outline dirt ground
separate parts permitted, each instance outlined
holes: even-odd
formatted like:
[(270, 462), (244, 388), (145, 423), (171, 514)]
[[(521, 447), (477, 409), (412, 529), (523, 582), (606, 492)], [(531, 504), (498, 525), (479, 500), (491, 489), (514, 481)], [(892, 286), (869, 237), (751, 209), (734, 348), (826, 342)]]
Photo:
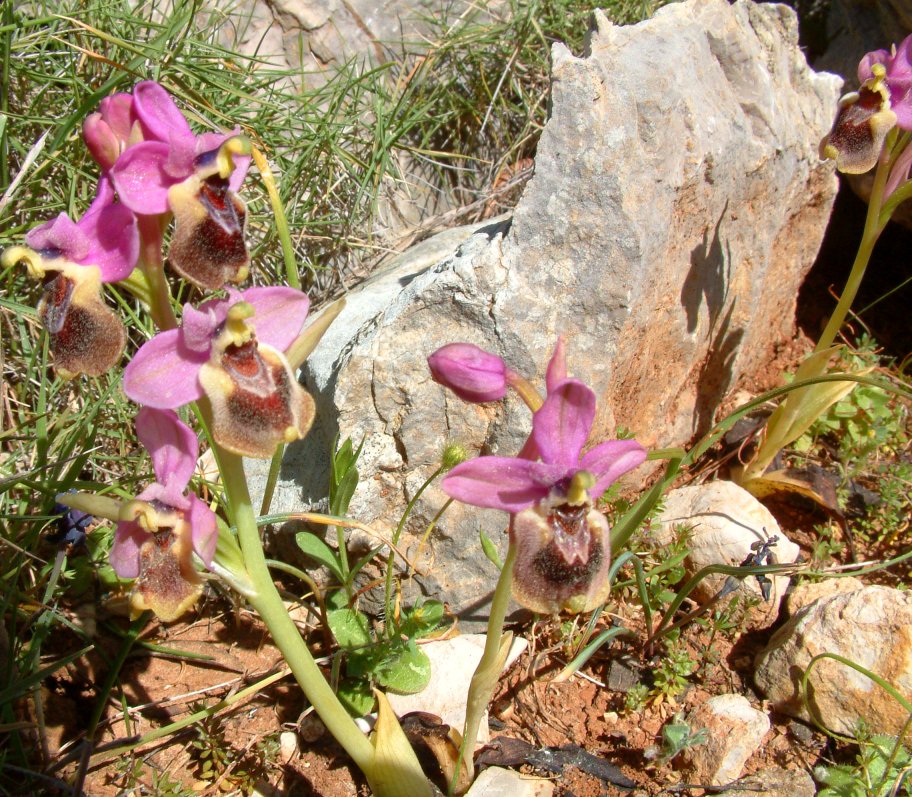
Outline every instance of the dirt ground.
[[(156, 648), (137, 646), (118, 679), (130, 714), (125, 718), (119, 690), (115, 688), (101, 724), (94, 757), (85, 778), (84, 793), (93, 797), (150, 794), (252, 794), (259, 783), (259, 794), (338, 796), (368, 795), (365, 783), (342, 750), (305, 711), (304, 698), (289, 675), (222, 712), (215, 720), (196, 725), (142, 749), (104, 761), (97, 753), (210, 705), (282, 669), (282, 660), (257, 618), (214, 597), (196, 609), (196, 619), (164, 626), (153, 622), (140, 639)], [(504, 678), (491, 708), (491, 749), (481, 752), (482, 760), (511, 764), (522, 772), (553, 778), (557, 797), (593, 797), (627, 794), (653, 795), (675, 786), (676, 793), (697, 796), (708, 793), (699, 788), (682, 788), (682, 776), (670, 765), (658, 766), (643, 753), (659, 742), (661, 727), (677, 713), (691, 709), (713, 695), (734, 692), (745, 694), (755, 707), (764, 707), (751, 682), (752, 661), (774, 629), (709, 640), (706, 628), (691, 622), (682, 635), (691, 658), (700, 664), (687, 690), (675, 699), (650, 702), (634, 711), (625, 710), (625, 688), (638, 680), (645, 680), (657, 660), (641, 648), (645, 635), (638, 606), (622, 595), (613, 609), (638, 635), (638, 640), (617, 641), (599, 651), (578, 676), (560, 684), (552, 681), (565, 661), (565, 630), (552, 620), (517, 628), (530, 642), (528, 650)], [(60, 776), (72, 778), (78, 768), (80, 735), (95, 704), (108, 665), (122, 643), (103, 629), (126, 624), (122, 618), (106, 618), (101, 608), (95, 621), (104, 641), (97, 653), (76, 661), (46, 685), (43, 698), (50, 756), (62, 764)], [(771, 766), (808, 770), (832, 753), (828, 739), (800, 723), (772, 714), (773, 727), (761, 750), (748, 761), (746, 773)], [(531, 749), (581, 749), (616, 769), (597, 777), (569, 764), (557, 772), (522, 762)], [(787, 505), (776, 509), (785, 534), (802, 544), (813, 543), (812, 524), (822, 520), (814, 514)], [(295, 748), (279, 745), (279, 733), (297, 732)], [(611, 784), (626, 777), (635, 785), (634, 790)], [(186, 658), (187, 654), (208, 656), (205, 661)], [(618, 660), (626, 661), (617, 677)]]

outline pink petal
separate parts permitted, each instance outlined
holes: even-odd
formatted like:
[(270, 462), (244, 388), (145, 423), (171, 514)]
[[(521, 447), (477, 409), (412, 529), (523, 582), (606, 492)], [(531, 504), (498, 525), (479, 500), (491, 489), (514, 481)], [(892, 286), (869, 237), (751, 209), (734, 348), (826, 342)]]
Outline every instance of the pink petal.
[(595, 415), (595, 393), (579, 380), (568, 379), (549, 390), (548, 396), (540, 409), (534, 414), (532, 436), (545, 463), (562, 465), (566, 468), (576, 467), (583, 446), (588, 438)]
[(218, 532), (216, 518), (209, 506), (194, 494), (190, 494), (191, 507), (188, 518), (191, 528), (193, 549), (208, 568), (211, 564), (217, 548)]
[(161, 484), (183, 491), (194, 472), (198, 453), (198, 440), (193, 430), (181, 421), (173, 410), (155, 409), (147, 406), (140, 409), (135, 421), (137, 436), (150, 455), (157, 481)]
[(117, 160), (111, 171), (111, 176), (121, 200), (125, 205), (137, 213), (155, 215), (168, 211), (168, 189), (177, 181), (165, 171), (170, 152), (169, 144), (156, 141), (146, 141), (127, 148)]
[(866, 54), (859, 63), (857, 71), (857, 75), (859, 83), (863, 83), (867, 80), (873, 77), (873, 65), (879, 63), (886, 66), (890, 63), (892, 56), (890, 52), (884, 49), (880, 49)]
[(146, 138), (169, 143), (172, 135), (193, 136), (191, 128), (169, 93), (159, 84), (153, 81), (142, 81), (135, 86), (133, 92), (133, 113), (140, 122)]
[(509, 457), (484, 456), (461, 463), (451, 470), (441, 482), (441, 488), (451, 497), (466, 503), (481, 507), (499, 509), (513, 513), (521, 511), (546, 497), (555, 483), (565, 475), (565, 469), (528, 460)]
[(306, 320), (309, 308), (309, 299), (303, 292), (287, 287), (272, 286), (270, 287), (253, 287), (241, 292), (242, 300), (254, 306), (255, 314), (252, 319), (258, 341), (269, 345), (281, 352), (285, 352), (300, 333)]
[(109, 555), (110, 564), (119, 578), (128, 579), (136, 578), (140, 571), (140, 548), (151, 536), (140, 527), (138, 523), (120, 521), (117, 525), (113, 542)]
[(97, 198), (78, 224), (90, 242), (90, 249), (78, 262), (83, 265), (96, 265), (101, 269), (103, 283), (116, 282), (128, 277), (138, 262), (140, 242), (136, 218), (131, 210), (122, 204), (107, 201), (108, 194), (114, 196), (108, 180), (102, 177)]
[(110, 169), (114, 164), (121, 151), (121, 142), (110, 126), (103, 118), (101, 113), (93, 113), (86, 117), (83, 123), (83, 139), (93, 158), (104, 170)]
[(647, 458), (647, 452), (641, 445), (634, 440), (613, 440), (600, 444), (589, 451), (582, 457), (580, 468), (591, 472), (596, 479), (596, 484), (588, 491), (594, 500), (598, 499), (605, 490), (623, 474), (640, 465)]
[(567, 378), (567, 368), (565, 350), (565, 342), (563, 336), (559, 336), (553, 353), (548, 365), (546, 373), (546, 389), (548, 393), (552, 392), (559, 384)]
[(201, 305), (199, 310), (195, 309), (189, 303), (184, 305), (181, 328), (182, 340), (187, 349), (195, 353), (198, 357), (207, 359), (211, 350), (212, 339), (219, 324), (223, 322), (227, 315), (228, 302), (224, 300), (210, 300)]
[(90, 243), (86, 234), (76, 222), (72, 221), (66, 213), (60, 213), (56, 218), (33, 229), (26, 236), (26, 242), (32, 248), (39, 251), (49, 249), (58, 250), (61, 256), (69, 260), (78, 262), (89, 252)]
[(133, 123), (132, 113), (133, 105), (133, 97), (128, 93), (121, 92), (107, 97), (101, 100), (99, 107), (102, 117), (112, 131), (122, 142), (126, 142), (130, 136)]
[(208, 353), (202, 356), (189, 350), (182, 341), (180, 329), (161, 332), (143, 345), (125, 368), (123, 385), (125, 394), (135, 402), (158, 409), (173, 409), (200, 398), (203, 394), (198, 379), (199, 370), (208, 357)]

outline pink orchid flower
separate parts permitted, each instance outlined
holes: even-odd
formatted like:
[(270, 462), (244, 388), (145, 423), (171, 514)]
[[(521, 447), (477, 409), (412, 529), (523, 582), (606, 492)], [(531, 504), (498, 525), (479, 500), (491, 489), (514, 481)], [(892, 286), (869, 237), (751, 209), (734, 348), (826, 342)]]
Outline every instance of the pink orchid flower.
[[(866, 54), (859, 64), (857, 75), (861, 85), (857, 91), (846, 95), (840, 100), (836, 118), (831, 130), (820, 143), (821, 157), (835, 160), (838, 169), (846, 173), (864, 173), (876, 165), (888, 132), (896, 126), (904, 130), (912, 130), (912, 36), (908, 36), (898, 47), (894, 46), (891, 51), (879, 50)], [(892, 171), (895, 176), (885, 193), (889, 195), (909, 168), (909, 158)]]
[(298, 383), (284, 354), (301, 333), (310, 303), (305, 293), (285, 287), (254, 287), (241, 292), (229, 289), (229, 299), (208, 300), (197, 309), (185, 304), (182, 327), (160, 333), (143, 345), (124, 371), (124, 390), (131, 399), (146, 406), (171, 410), (207, 395), (213, 414), (213, 436), (226, 449), (251, 457), (271, 457), (279, 443), (302, 438), (311, 425), (314, 412), (313, 400)]
[(511, 514), (510, 534), (517, 551), (512, 587), (514, 597), (526, 607), (544, 614), (566, 610), (575, 612), (592, 610), (605, 600), (610, 586), (607, 576), (611, 561), (610, 529), (604, 515), (594, 508), (594, 502), (622, 475), (646, 460), (646, 450), (634, 440), (616, 440), (604, 442), (583, 453), (595, 418), (596, 396), (584, 383), (567, 377), (564, 343), (560, 339), (546, 371), (547, 397), (533, 416), (532, 432), (518, 457), (482, 456), (455, 466), (441, 482), (441, 489), (451, 497), (479, 507), (503, 510)]
[(109, 171), (121, 200), (139, 215), (158, 215), (173, 211), (176, 225), (169, 252), (169, 263), (183, 277), (202, 289), (217, 290), (227, 282), (241, 283), (249, 274), (249, 258), (244, 240), (247, 207), (237, 194), (250, 165), (249, 142), (239, 136), (237, 128), (232, 134), (207, 132), (196, 136), (166, 90), (153, 80), (136, 84), (128, 106), (131, 127), (125, 133), (123, 115), (128, 103), (124, 99), (101, 109), (100, 115), (87, 122), (87, 142), (102, 166), (110, 162), (112, 153), (119, 151)]
[(136, 418), (137, 436), (151, 457), (156, 480), (122, 510), (110, 554), (110, 563), (120, 578), (134, 579), (131, 601), (135, 613), (150, 609), (165, 622), (176, 619), (194, 604), (202, 591), (202, 580), (191, 561), (194, 552), (208, 568), (215, 553), (218, 533), (215, 515), (205, 502), (186, 490), (196, 466), (198, 443), (195, 433), (170, 410), (142, 408)]
[(44, 281), (44, 288), (38, 309), (41, 320), (50, 335), (55, 367), (60, 375), (67, 378), (83, 373), (94, 376), (102, 375), (119, 360), (127, 338), (122, 322), (104, 303), (101, 292), (101, 283), (114, 283), (126, 278), (137, 264), (139, 250), (139, 237), (135, 215), (127, 207), (114, 201), (114, 193), (109, 181), (103, 177), (99, 183), (96, 197), (82, 218), (75, 222), (65, 213), (30, 231), (26, 237), (27, 247), (12, 247), (3, 254), (4, 264), (23, 261), (33, 277)]

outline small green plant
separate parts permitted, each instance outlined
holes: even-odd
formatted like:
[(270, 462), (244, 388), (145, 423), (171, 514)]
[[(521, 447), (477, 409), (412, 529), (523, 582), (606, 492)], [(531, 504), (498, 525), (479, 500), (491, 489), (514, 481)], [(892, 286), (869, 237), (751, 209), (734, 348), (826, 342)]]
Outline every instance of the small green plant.
[(639, 712), (645, 709), (648, 703), (649, 695), (649, 686), (643, 683), (638, 683), (628, 689), (625, 695), (624, 706), (625, 712)]
[(661, 766), (669, 763), (680, 753), (688, 748), (705, 743), (708, 739), (708, 731), (705, 727), (694, 732), (685, 721), (682, 713), (677, 713), (672, 720), (662, 727), (660, 745), (649, 747), (644, 752), (644, 757)]
[[(230, 788), (240, 789), (244, 793), (252, 793), (258, 781), (267, 778), (269, 771), (279, 752), (279, 742), (276, 734), (270, 734), (241, 749), (237, 749), (226, 739), (224, 724), (220, 717), (213, 715), (201, 720), (193, 726), (197, 736), (191, 743), (190, 747), (197, 766), (197, 776), (203, 781), (218, 782), (221, 789)], [(197, 704), (192, 707), (193, 711), (201, 710), (202, 706)]]
[[(295, 539), (304, 553), (327, 568), (339, 584), (325, 599), (326, 622), (339, 648), (333, 660), (333, 678), (340, 700), (353, 715), (361, 716), (371, 711), (376, 703), (372, 687), (377, 686), (402, 694), (414, 693), (424, 688), (430, 679), (430, 661), (417, 645), (415, 640), (433, 633), (443, 620), (445, 607), (438, 601), (428, 600), (409, 607), (387, 606), (384, 610), (382, 628), (375, 627), (368, 614), (358, 608), (355, 581), (364, 568), (383, 549), (383, 545), (374, 547), (354, 563), (350, 563), (343, 526), (337, 526), (337, 546), (335, 551), (315, 534), (300, 531)], [(358, 485), (357, 460), (363, 446), (363, 441), (356, 449), (349, 438), (335, 449), (331, 462), (329, 509), (332, 516), (340, 518), (345, 516)]]
[(683, 693), (689, 684), (689, 678), (697, 669), (698, 665), (682, 641), (678, 632), (673, 630), (668, 636), (668, 641), (665, 654), (659, 660), (653, 673), (654, 682), (651, 692), (651, 698), (655, 703), (664, 700), (672, 701), (678, 696)]
[(910, 794), (909, 773), (912, 768), (912, 757), (906, 749), (895, 737), (879, 734), (869, 736), (863, 733), (858, 736), (859, 750), (854, 764), (823, 766), (816, 767), (815, 778), (826, 787), (818, 792), (818, 797), (892, 797)]
[[(897, 404), (888, 392), (874, 385), (860, 383), (852, 392), (828, 409), (795, 444), (798, 450), (810, 450), (819, 439), (827, 438), (837, 443), (840, 462), (844, 463), (849, 471), (854, 471), (870, 457), (883, 451), (902, 449), (907, 441), (905, 426), (908, 412), (905, 404)], [(849, 373), (860, 373), (889, 365), (879, 355), (876, 342), (866, 332), (857, 340), (854, 348), (845, 351), (842, 357), (841, 369)]]

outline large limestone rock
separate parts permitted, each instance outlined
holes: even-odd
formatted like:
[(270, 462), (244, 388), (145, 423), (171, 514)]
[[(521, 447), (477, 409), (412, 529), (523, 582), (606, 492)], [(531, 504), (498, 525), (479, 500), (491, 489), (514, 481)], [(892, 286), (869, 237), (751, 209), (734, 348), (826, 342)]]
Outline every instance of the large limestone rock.
[[(811, 719), (801, 688), (801, 680), (812, 658), (822, 652), (839, 655), (877, 674), (895, 688), (908, 700), (912, 700), (912, 594), (883, 586), (868, 586), (854, 591), (820, 598), (802, 609), (772, 637), (768, 646), (757, 658), (755, 681), (775, 710), (806, 720)], [(833, 659), (825, 658), (816, 662), (810, 674), (808, 700), (816, 719), (835, 732), (850, 735), (855, 733), (859, 720), (864, 720), (871, 731), (898, 735), (909, 716), (898, 702), (868, 677)]]
[[(774, 349), (792, 335), (796, 292), (817, 251), (837, 186), (831, 165), (818, 160), (817, 143), (831, 123), (839, 81), (810, 71), (797, 45), (795, 16), (786, 6), (717, 0), (697, 0), (665, 6), (652, 20), (630, 27), (614, 27), (598, 12), (588, 54), (578, 59), (560, 44), (553, 48), (552, 112), (539, 143), (535, 172), (509, 224), (494, 224), (468, 239), (451, 258), (407, 257), (348, 297), (347, 307), (303, 374), (319, 405), (318, 424), (305, 442), (288, 449), (273, 508), (294, 511), (325, 494), (328, 475), (320, 470), (334, 434), (365, 440), (361, 484), (351, 510), (361, 520), (393, 528), (405, 504), (437, 465), (444, 442), (457, 439), (473, 451), (514, 455), (530, 429), (530, 415), (516, 399), (492, 406), (466, 406), (430, 380), (424, 358), (446, 342), (468, 340), (504, 356), (514, 369), (540, 379), (558, 333), (567, 336), (571, 373), (588, 382), (601, 397), (595, 435), (611, 436), (623, 425), (647, 446), (680, 445), (710, 426), (718, 401), (740, 375), (767, 361)], [(471, 615), (484, 604), (497, 576), (477, 545), (479, 527), (502, 540), (506, 516), (453, 505), (438, 523), (427, 546), (435, 561), (419, 563), (422, 589), (441, 592), (454, 610)], [(417, 503), (405, 532), (421, 535), (444, 501), (442, 493), (431, 487)]]

